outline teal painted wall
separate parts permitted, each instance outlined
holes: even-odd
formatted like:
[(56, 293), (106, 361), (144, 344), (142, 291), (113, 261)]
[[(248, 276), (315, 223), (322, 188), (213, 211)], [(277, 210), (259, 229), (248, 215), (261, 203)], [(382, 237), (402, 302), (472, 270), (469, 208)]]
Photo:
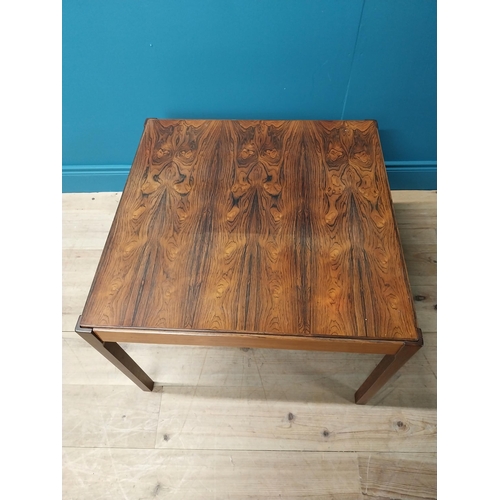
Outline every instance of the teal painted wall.
[(377, 119), (391, 185), (395, 189), (436, 189), (436, 2), (429, 0), (255, 0), (105, 0), (63, 0), (63, 192), (121, 190), (141, 135), (144, 121), (147, 117), (169, 118)]

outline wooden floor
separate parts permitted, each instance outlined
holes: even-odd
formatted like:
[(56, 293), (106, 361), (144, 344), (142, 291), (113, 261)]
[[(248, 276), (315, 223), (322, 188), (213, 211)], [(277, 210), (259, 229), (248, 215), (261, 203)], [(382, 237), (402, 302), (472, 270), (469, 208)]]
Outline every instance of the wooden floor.
[(396, 191), (392, 193), (420, 327), (424, 333), (424, 346), (365, 407), (353, 404), (354, 393), (382, 357), (371, 355), (271, 350), (142, 345), (122, 345), (157, 383), (153, 393), (144, 393), (72, 331), (81, 311), (121, 193), (63, 194), (63, 499), (222, 499), (255, 498), (360, 500), (405, 499), (435, 499), (436, 493), (436, 192)]

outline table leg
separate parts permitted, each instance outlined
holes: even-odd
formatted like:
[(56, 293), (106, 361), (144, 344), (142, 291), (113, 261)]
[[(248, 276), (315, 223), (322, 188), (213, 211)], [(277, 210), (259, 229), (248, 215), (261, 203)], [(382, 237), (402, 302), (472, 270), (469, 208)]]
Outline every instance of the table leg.
[(403, 344), (397, 353), (393, 355), (385, 355), (381, 361), (365, 381), (360, 387), (355, 394), (355, 400), (356, 404), (366, 404), (389, 380), (422, 346), (422, 341), (419, 342)]
[(75, 331), (115, 366), (121, 371), (140, 388), (145, 391), (153, 391), (154, 382), (123, 349), (120, 345), (114, 342), (103, 342), (94, 334), (90, 328), (84, 328), (80, 327), (80, 319), (79, 317)]

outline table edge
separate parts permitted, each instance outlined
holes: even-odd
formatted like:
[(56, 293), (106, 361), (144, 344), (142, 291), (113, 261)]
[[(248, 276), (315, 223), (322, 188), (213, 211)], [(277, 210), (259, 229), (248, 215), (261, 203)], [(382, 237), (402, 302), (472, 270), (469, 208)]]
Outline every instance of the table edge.
[(422, 331), (418, 329), (418, 338), (414, 340), (383, 340), (379, 338), (352, 338), (279, 335), (235, 332), (168, 330), (131, 328), (115, 328), (99, 327), (89, 328), (80, 326), (80, 317), (74, 331), (78, 333), (91, 333), (98, 337), (102, 342), (114, 342), (179, 345), (262, 348), (340, 352), (394, 354), (404, 345), (423, 345)]
[(159, 328), (113, 325), (81, 324), (81, 316), (77, 324), (77, 328), (87, 329), (93, 331), (126, 332), (155, 335), (187, 335), (201, 336), (234, 335), (240, 335), (248, 337), (274, 337), (282, 339), (296, 339), (303, 338), (307, 339), (334, 340), (350, 340), (376, 342), (376, 341), (391, 342), (413, 342), (418, 341), (421, 336), (421, 330), (417, 327), (413, 336), (410, 335), (396, 338), (392, 337), (368, 336), (364, 337), (343, 335), (325, 335), (317, 334), (305, 335), (285, 333), (276, 333), (264, 331), (258, 331), (206, 329)]

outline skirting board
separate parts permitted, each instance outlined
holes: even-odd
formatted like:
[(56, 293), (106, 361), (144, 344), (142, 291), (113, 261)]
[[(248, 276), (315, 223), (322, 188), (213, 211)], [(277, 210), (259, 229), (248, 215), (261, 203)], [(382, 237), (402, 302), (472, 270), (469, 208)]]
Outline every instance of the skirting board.
[[(131, 165), (63, 165), (62, 170), (62, 193), (107, 192), (122, 192)], [(396, 190), (437, 190), (437, 162), (433, 161), (386, 161), (386, 165), (391, 189)]]

